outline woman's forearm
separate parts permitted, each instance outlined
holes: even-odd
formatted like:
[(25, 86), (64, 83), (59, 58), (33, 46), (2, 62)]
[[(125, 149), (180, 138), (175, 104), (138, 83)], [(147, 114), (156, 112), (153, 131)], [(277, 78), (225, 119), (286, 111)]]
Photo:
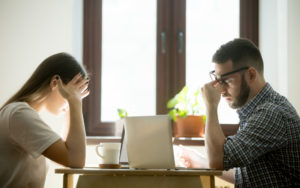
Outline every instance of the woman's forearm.
[(83, 117), (82, 112), (82, 102), (78, 100), (72, 100), (74, 101), (69, 101), (69, 108), (70, 112), (69, 117), (70, 115), (68, 133), (67, 131), (65, 143), (68, 150), (68, 156), (70, 164), (74, 163), (77, 165), (84, 166), (85, 162), (86, 148), (86, 136)]

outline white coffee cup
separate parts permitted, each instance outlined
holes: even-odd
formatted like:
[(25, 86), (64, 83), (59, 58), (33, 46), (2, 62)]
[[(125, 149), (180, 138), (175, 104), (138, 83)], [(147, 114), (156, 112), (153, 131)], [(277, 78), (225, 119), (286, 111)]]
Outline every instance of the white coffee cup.
[(100, 143), (100, 144), (96, 146), (96, 151), (97, 155), (101, 158), (101, 160), (100, 164), (119, 164), (119, 160), (120, 152), (121, 143)]

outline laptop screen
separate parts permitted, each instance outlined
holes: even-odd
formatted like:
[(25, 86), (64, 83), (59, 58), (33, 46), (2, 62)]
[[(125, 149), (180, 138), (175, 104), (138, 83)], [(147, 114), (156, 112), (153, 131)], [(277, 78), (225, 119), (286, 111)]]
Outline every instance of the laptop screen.
[(158, 115), (154, 116), (144, 116), (128, 117), (124, 118), (125, 129), (125, 133), (122, 146), (123, 150), (126, 146), (127, 155), (130, 168), (160, 169), (171, 169), (175, 168), (175, 164), (173, 152), (172, 135), (172, 130), (171, 121), (167, 115)]

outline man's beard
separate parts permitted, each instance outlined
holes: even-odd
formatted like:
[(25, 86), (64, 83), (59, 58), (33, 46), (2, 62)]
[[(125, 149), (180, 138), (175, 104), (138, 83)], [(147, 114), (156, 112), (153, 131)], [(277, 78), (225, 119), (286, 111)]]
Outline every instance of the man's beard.
[(244, 106), (248, 99), (250, 91), (250, 88), (246, 82), (245, 77), (244, 79), (244, 74), (242, 74), (242, 78), (240, 88), (240, 93), (237, 98), (232, 104), (231, 106), (233, 109), (237, 109), (242, 107), (243, 106)]

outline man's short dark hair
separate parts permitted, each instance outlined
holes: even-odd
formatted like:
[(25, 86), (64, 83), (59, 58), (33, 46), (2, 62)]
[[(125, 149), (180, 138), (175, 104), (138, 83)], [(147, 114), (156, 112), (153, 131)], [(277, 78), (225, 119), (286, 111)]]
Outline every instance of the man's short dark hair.
[(254, 67), (259, 73), (263, 74), (263, 68), (264, 70), (262, 57), (260, 52), (256, 45), (251, 41), (247, 39), (242, 38), (238, 38), (228, 42), (228, 43), (224, 44), (217, 50), (213, 56), (212, 60), (214, 63), (221, 64), (226, 62), (231, 59), (234, 68), (239, 68), (243, 67), (248, 66)]

